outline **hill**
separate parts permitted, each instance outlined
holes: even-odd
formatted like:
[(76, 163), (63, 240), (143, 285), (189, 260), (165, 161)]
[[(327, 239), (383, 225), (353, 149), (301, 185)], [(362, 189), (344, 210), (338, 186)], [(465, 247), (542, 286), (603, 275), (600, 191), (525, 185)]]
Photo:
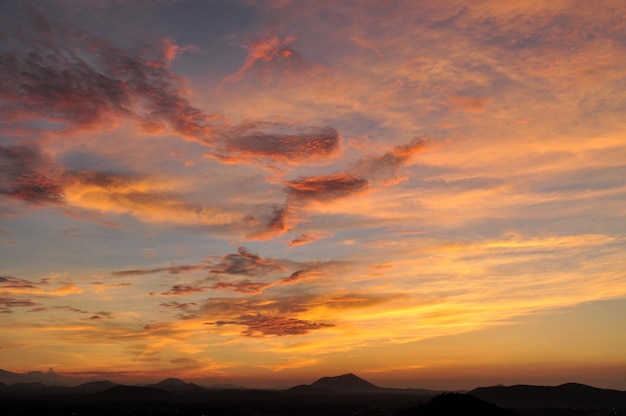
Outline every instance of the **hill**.
[(381, 392), (383, 389), (351, 373), (332, 377), (323, 377), (311, 384), (310, 386), (317, 389), (321, 389), (344, 393), (358, 393), (377, 392)]
[(626, 408), (626, 392), (616, 390), (602, 389), (575, 383), (568, 383), (554, 387), (548, 386), (517, 385), (508, 387), (500, 386), (476, 388), (468, 394), (503, 407), (532, 408)]
[(203, 390), (201, 387), (194, 383), (188, 383), (180, 379), (176, 378), (167, 378), (157, 383), (146, 386), (146, 387), (151, 388), (156, 388), (164, 390), (171, 392), (184, 392), (199, 391)]
[(98, 381), (88, 382), (72, 388), (72, 392), (82, 394), (95, 394), (106, 390), (116, 386), (116, 384), (107, 380), (102, 381)]

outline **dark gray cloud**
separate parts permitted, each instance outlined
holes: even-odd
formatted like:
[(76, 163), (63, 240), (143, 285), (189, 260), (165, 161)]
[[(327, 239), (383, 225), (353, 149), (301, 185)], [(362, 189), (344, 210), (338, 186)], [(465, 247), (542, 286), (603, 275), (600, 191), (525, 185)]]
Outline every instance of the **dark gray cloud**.
[(62, 204), (64, 200), (64, 189), (51, 164), (40, 152), (37, 147), (30, 145), (23, 145), (10, 147), (0, 145), (0, 195), (36, 205), (53, 204)]
[(188, 312), (194, 308), (198, 306), (198, 304), (194, 302), (181, 302), (173, 301), (169, 302), (164, 302), (159, 305), (165, 308), (182, 310), (186, 312)]
[(0, 289), (35, 289), (38, 287), (36, 284), (25, 279), (8, 276), (0, 276)]
[(327, 203), (342, 198), (366, 192), (374, 183), (381, 182), (387, 184), (397, 178), (398, 169), (409, 161), (411, 157), (425, 148), (425, 139), (418, 138), (405, 145), (400, 145), (381, 155), (363, 157), (353, 166), (343, 171), (331, 174), (302, 177), (295, 180), (285, 182), (284, 190), (287, 195), (285, 204), (280, 207), (274, 207), (272, 212), (267, 221), (263, 222), (261, 228), (252, 233), (250, 237), (259, 238), (267, 238), (290, 229), (290, 219), (296, 214), (302, 205), (314, 201)]
[(310, 271), (306, 270), (299, 270), (286, 277), (281, 280), (281, 284), (291, 284), (299, 281), (307, 277), (310, 273)]
[(43, 307), (39, 307), (29, 310), (29, 312), (43, 312), (53, 310), (65, 310), (69, 311), (83, 314), (87, 314), (90, 313), (89, 311), (67, 305), (60, 306), (58, 305), (59, 306)]
[(220, 326), (231, 324), (240, 325), (246, 327), (241, 333), (241, 335), (250, 337), (267, 336), (273, 336), (304, 335), (312, 331), (331, 327), (335, 326), (332, 324), (279, 316), (246, 315), (238, 318), (232, 321), (218, 321), (212, 324)]
[(256, 281), (242, 280), (244, 281), (232, 282), (219, 282), (214, 284), (210, 289), (217, 290), (231, 290), (235, 292), (246, 294), (258, 294), (262, 293), (265, 289), (272, 285), (271, 283), (255, 282)]
[(251, 253), (243, 247), (239, 247), (237, 254), (229, 254), (222, 257), (220, 262), (211, 268), (209, 272), (216, 274), (239, 275), (262, 275), (273, 271), (284, 270), (284, 266), (276, 260), (269, 258), (262, 258), (255, 254)]
[(39, 304), (29, 299), (21, 297), (16, 297), (6, 294), (2, 294), (0, 297), (0, 313), (12, 313), (14, 308), (19, 307), (34, 307), (39, 305)]
[(182, 136), (203, 139), (210, 136), (210, 125), (211, 117), (191, 105), (182, 95), (177, 79), (168, 69), (173, 42), (167, 41), (155, 48), (124, 50), (87, 32), (73, 31), (50, 22), (33, 8), (25, 10), (12, 24), (20, 27), (4, 35), (3, 47), (0, 51), (0, 110), (3, 115), (5, 125), (23, 125), (25, 121), (44, 120), (60, 128), (82, 128), (98, 126), (112, 117), (127, 117), (135, 119), (148, 130), (160, 129), (166, 123)]
[(200, 293), (210, 288), (210, 287), (205, 285), (199, 284), (178, 284), (171, 287), (168, 291), (161, 293), (163, 295), (186, 295), (196, 293)]
[(223, 161), (247, 161), (255, 159), (268, 160), (276, 162), (299, 164), (311, 160), (333, 157), (339, 149), (340, 137), (338, 131), (331, 127), (297, 127), (290, 125), (278, 123), (253, 121), (248, 121), (239, 126), (222, 130), (221, 139), (215, 141), (216, 149), (220, 154), (215, 154), (217, 158)]
[(114, 276), (131, 276), (151, 274), (164, 272), (175, 275), (194, 272), (195, 271), (205, 269), (209, 266), (201, 265), (179, 265), (177, 266), (173, 266), (156, 268), (146, 269), (132, 269), (126, 270), (112, 271), (110, 274)]

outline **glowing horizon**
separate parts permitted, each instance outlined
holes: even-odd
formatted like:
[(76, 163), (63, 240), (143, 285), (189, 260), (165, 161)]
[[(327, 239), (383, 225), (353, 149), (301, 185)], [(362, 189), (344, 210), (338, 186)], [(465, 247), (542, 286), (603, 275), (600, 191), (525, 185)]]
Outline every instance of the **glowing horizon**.
[(484, 2), (375, 1), (305, 2), (282, 0), (205, 2), (188, 0), (152, 2), (46, 0), (34, 5), (0, 5), (0, 301), (0, 369), (16, 372), (56, 370), (61, 375), (136, 381), (175, 377), (207, 384), (229, 382), (252, 386), (309, 383), (320, 377), (352, 372), (380, 386), (460, 389), (489, 384), (558, 384), (570, 381), (626, 390), (626, 256), (626, 6), (618, 1)]

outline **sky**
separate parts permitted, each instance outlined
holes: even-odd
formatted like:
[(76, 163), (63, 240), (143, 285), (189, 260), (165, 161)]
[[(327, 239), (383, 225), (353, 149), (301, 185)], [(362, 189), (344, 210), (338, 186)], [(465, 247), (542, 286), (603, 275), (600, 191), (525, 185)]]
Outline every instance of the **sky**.
[(71, 380), (108, 379), (125, 384), (175, 377), (204, 384), (229, 383), (252, 387), (290, 386), (350, 372), (382, 386), (457, 389), (489, 385), (581, 383), (626, 390), (626, 31), (626, 3), (620, 0), (573, 1), (356, 1), (44, 0), (0, 2), (0, 368), (11, 372), (49, 371)]

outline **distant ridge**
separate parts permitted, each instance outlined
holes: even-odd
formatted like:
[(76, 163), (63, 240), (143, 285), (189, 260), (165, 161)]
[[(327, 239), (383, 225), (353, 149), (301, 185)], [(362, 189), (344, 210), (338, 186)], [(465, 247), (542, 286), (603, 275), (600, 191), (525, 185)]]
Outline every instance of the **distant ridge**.
[(24, 376), (23, 375), (4, 370), (0, 369), (0, 382), (9, 385), (20, 382), (22, 382), (26, 381)]
[(351, 373), (332, 377), (323, 377), (311, 384), (310, 387), (344, 393), (379, 392), (383, 389)]
[(603, 389), (575, 383), (567, 383), (556, 387), (546, 386), (518, 385), (507, 387), (501, 386), (483, 387), (472, 390), (469, 394), (502, 407), (534, 408), (626, 408), (626, 392), (615, 390)]
[(168, 378), (154, 384), (156, 386), (183, 386), (187, 384), (186, 382), (178, 378)]
[(156, 388), (164, 390), (171, 392), (187, 392), (203, 390), (202, 388), (196, 384), (192, 383), (188, 383), (183, 380), (176, 378), (167, 378), (157, 383), (145, 386), (151, 388)]
[(82, 394), (95, 394), (106, 390), (116, 386), (116, 384), (107, 380), (102, 381), (98, 381), (88, 382), (72, 388), (72, 391)]

